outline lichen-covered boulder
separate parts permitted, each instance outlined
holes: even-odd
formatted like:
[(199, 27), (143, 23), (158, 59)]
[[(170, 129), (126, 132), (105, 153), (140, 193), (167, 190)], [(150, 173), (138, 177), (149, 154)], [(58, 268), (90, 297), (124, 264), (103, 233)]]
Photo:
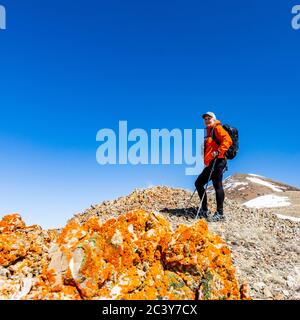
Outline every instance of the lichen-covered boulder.
[[(75, 285), (82, 299), (240, 299), (239, 287), (235, 275), (230, 252), (226, 244), (220, 237), (210, 234), (206, 223), (201, 220), (195, 223), (190, 227), (181, 225), (173, 232), (167, 220), (160, 214), (139, 210), (134, 210), (115, 219), (110, 219), (103, 223), (93, 218), (80, 225), (73, 221), (65, 227), (56, 243), (57, 252), (53, 254), (46, 273), (55, 275), (48, 278), (49, 286), (54, 292), (58, 281), (61, 286), (60, 290), (67, 285)], [(57, 261), (60, 256), (61, 262)]]
[(36, 225), (30, 226), (26, 226), (24, 222), (19, 214), (12, 214), (4, 217), (0, 222), (0, 299), (23, 299), (27, 296), (38, 281), (38, 275), (42, 275), (42, 269), (48, 265), (48, 249), (55, 236), (55, 231), (45, 231), (40, 227)]
[(0, 299), (165, 299), (237, 299), (248, 298), (245, 285), (241, 291), (237, 282), (229, 248), (221, 238), (209, 232), (206, 222), (201, 219), (190, 226), (180, 224), (174, 232), (170, 224), (161, 214), (137, 209), (103, 222), (96, 217), (91, 217), (82, 223), (70, 220), (60, 232), (52, 230), (45, 231), (37, 226), (26, 226), (20, 216), (16, 214), (4, 217), (0, 222)]

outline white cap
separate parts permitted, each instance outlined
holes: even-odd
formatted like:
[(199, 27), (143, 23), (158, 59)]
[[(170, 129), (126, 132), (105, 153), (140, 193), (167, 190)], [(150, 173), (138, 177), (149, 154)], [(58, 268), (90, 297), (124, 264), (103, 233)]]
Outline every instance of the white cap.
[(216, 117), (214, 113), (212, 112), (207, 112), (203, 114), (202, 117), (203, 118), (206, 116), (208, 116), (216, 120)]

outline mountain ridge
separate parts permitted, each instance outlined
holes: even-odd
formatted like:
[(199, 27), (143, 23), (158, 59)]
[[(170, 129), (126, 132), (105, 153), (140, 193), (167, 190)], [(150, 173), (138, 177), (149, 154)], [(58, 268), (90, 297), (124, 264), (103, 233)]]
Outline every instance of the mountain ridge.
[[(162, 186), (134, 190), (129, 194), (110, 201), (104, 201), (97, 205), (92, 205), (83, 212), (73, 216), (62, 230), (44, 230), (38, 226), (26, 226), (19, 215), (7, 216), (0, 221), (0, 286), (0, 299), (76, 299), (132, 297), (159, 297), (157, 285), (155, 290), (133, 291), (134, 295), (129, 296), (122, 290), (122, 268), (118, 270), (117, 282), (110, 283), (109, 276), (118, 266), (118, 256), (114, 250), (124, 244), (128, 251), (132, 239), (153, 239), (145, 244), (136, 241), (136, 249), (143, 257), (141, 268), (129, 270), (140, 275), (138, 284), (134, 284), (132, 273), (128, 274), (126, 280), (131, 286), (151, 286), (147, 273), (150, 269), (163, 280), (163, 296), (169, 300), (178, 295), (182, 298), (224, 298), (225, 290), (221, 295), (212, 282), (213, 296), (207, 296), (208, 292), (199, 290), (195, 283), (208, 280), (193, 277), (185, 278), (173, 264), (175, 260), (178, 267), (188, 262), (186, 254), (198, 243), (207, 243), (221, 260), (225, 259), (227, 268), (236, 274), (236, 282), (228, 282), (226, 278), (220, 279), (229, 298), (278, 299), (300, 299), (300, 279), (299, 250), (300, 222), (280, 217), (273, 207), (252, 208), (244, 205), (243, 199), (231, 199), (230, 195), (237, 194), (236, 188), (246, 187), (236, 182), (245, 182), (247, 175), (241, 180), (233, 179), (224, 181), (224, 185), (231, 183), (231, 192), (226, 191), (229, 196), (225, 199), (224, 207), (227, 220), (225, 222), (211, 223), (194, 219), (199, 203), (197, 193), (192, 197), (192, 190)], [(174, 254), (174, 250), (181, 250), (184, 242), (170, 248), (165, 244), (172, 243), (182, 234), (190, 239), (189, 250), (182, 255)], [(268, 194), (273, 194), (275, 189), (283, 186), (277, 184), (271, 185), (246, 179), (261, 191), (261, 187), (266, 188)], [(98, 253), (103, 251), (103, 243), (111, 243), (113, 251), (102, 261), (101, 255), (94, 254), (91, 248), (95, 245)], [(158, 262), (161, 258), (155, 254), (157, 248), (172, 271), (164, 270)], [(208, 192), (208, 203), (212, 213), (216, 207), (214, 193)], [(156, 246), (150, 262), (144, 253), (152, 244)], [(104, 268), (100, 278), (95, 277), (95, 268)], [(213, 279), (219, 279), (221, 269), (215, 269)], [(107, 263), (108, 257), (114, 257), (112, 270)], [(134, 229), (126, 222), (131, 219), (137, 224)], [(138, 235), (130, 235), (136, 227), (141, 228)], [(172, 295), (167, 294), (170, 286), (175, 290)], [(155, 269), (147, 268), (148, 263), (155, 265)], [(163, 250), (157, 239), (163, 239)], [(198, 256), (199, 261), (206, 260), (205, 256)], [(87, 265), (82, 269), (82, 261), (88, 261)], [(204, 235), (199, 238), (194, 238), (199, 232)], [(101, 292), (96, 288), (105, 284)], [(130, 255), (125, 259), (137, 259)], [(276, 193), (294, 192), (284, 190)], [(80, 270), (85, 270), (86, 274), (82, 274)], [(202, 272), (208, 267), (203, 266)], [(175, 288), (184, 288), (179, 291)], [(165, 235), (171, 239), (166, 240)], [(194, 267), (199, 267), (197, 262)]]
[[(250, 174), (237, 173), (226, 178), (223, 182), (226, 198), (237, 201), (242, 205), (246, 205), (253, 208), (256, 207), (265, 207), (271, 209), (273, 213), (293, 218), (300, 218), (300, 189), (280, 181), (271, 179), (263, 176), (250, 173)], [(208, 193), (212, 194), (214, 191), (212, 185), (208, 189)]]

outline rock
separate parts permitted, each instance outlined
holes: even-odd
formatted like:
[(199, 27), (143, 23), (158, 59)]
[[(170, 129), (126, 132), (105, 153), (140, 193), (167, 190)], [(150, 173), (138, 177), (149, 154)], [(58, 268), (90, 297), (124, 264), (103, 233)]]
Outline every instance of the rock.
[(57, 244), (54, 244), (51, 249), (50, 247), (49, 259), (50, 257), (50, 262), (48, 266), (47, 275), (46, 275), (49, 279), (51, 276), (51, 282), (50, 280), (52, 290), (55, 291), (60, 291), (62, 288), (63, 284), (63, 280), (68, 268), (68, 260), (66, 256), (61, 250)]
[(0, 267), (0, 277), (9, 278), (10, 276), (10, 271), (7, 269), (1, 266)]
[(266, 275), (266, 280), (276, 283), (276, 285), (281, 285), (279, 286), (285, 285), (285, 281), (286, 282), (281, 276), (274, 272), (269, 273), (271, 274)]
[(295, 278), (290, 275), (288, 275), (287, 278), (287, 282), (286, 282), (288, 287), (291, 289), (295, 287), (296, 285), (297, 287), (297, 283)]
[(282, 294), (279, 293), (274, 296), (274, 300), (284, 300), (285, 298), (286, 297)]
[(0, 232), (2, 233), (7, 232), (11, 232), (16, 230), (21, 229), (25, 227), (25, 223), (24, 222), (19, 214), (10, 214), (12, 215), (8, 215), (4, 216), (0, 222)]
[(117, 247), (121, 246), (123, 243), (123, 238), (121, 233), (117, 228), (112, 238), (111, 239), (111, 244)]
[(265, 297), (270, 298), (274, 297), (273, 296), (273, 294), (272, 293), (268, 287), (264, 287), (263, 292)]
[(287, 290), (283, 290), (282, 292), (285, 296), (289, 296), (289, 291)]
[(300, 300), (300, 293), (295, 293), (294, 297), (292, 298), (295, 300)]
[(30, 291), (32, 287), (32, 278), (26, 278), (22, 279), (22, 282), (20, 291), (16, 293), (13, 297), (14, 300), (19, 300), (25, 297)]
[(242, 283), (240, 290), (241, 298), (244, 299), (250, 299), (250, 287), (249, 283), (245, 281), (245, 282)]
[(26, 226), (20, 215), (14, 214), (3, 217), (0, 221), (0, 278), (1, 282), (0, 291), (0, 299), (22, 299), (26, 298), (35, 282), (33, 278), (42, 274), (42, 269), (47, 267), (48, 261), (47, 253), (50, 241), (53, 239), (56, 233), (55, 231), (44, 231), (38, 226)]
[(256, 282), (258, 283), (253, 284), (253, 287), (256, 291), (260, 291), (266, 286), (265, 283), (261, 282)]
[(49, 263), (34, 280), (26, 278), (15, 284), (15, 293), (12, 298), (21, 299), (25, 298), (40, 299), (195, 299), (241, 299), (240, 289), (236, 277), (235, 269), (232, 264), (231, 253), (225, 242), (220, 237), (209, 232), (207, 223), (201, 219), (189, 226), (181, 224), (173, 231), (169, 222), (160, 213), (141, 210), (134, 210), (115, 218), (109, 219), (103, 223), (92, 217), (81, 225), (74, 221), (70, 221), (52, 243), (48, 250), (48, 257)]

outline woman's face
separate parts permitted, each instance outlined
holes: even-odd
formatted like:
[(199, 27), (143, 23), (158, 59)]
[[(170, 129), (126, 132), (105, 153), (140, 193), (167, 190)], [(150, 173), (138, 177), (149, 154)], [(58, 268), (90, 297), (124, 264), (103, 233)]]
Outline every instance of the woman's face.
[(204, 122), (206, 127), (212, 125), (214, 121), (213, 122), (213, 118), (208, 116), (205, 116), (204, 118)]

